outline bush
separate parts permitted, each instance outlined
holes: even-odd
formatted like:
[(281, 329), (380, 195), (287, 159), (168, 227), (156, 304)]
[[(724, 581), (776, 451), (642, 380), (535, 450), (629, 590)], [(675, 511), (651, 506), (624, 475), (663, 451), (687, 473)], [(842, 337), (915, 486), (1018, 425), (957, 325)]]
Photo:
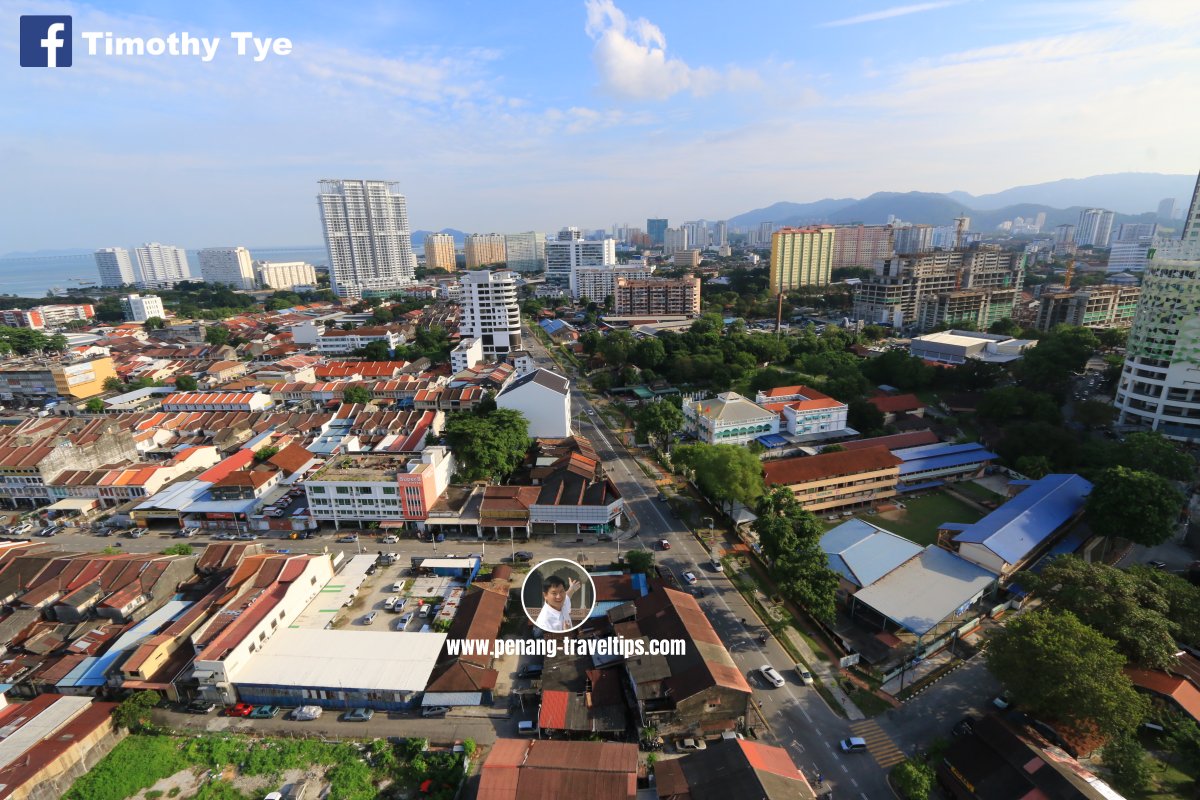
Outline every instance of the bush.
[(896, 788), (909, 800), (928, 800), (935, 780), (934, 769), (926, 762), (909, 759), (899, 764), (892, 770), (891, 777)]
[(156, 800), (163, 796), (164, 792), (160, 790), (153, 790), (145, 792), (144, 796), (145, 800)]

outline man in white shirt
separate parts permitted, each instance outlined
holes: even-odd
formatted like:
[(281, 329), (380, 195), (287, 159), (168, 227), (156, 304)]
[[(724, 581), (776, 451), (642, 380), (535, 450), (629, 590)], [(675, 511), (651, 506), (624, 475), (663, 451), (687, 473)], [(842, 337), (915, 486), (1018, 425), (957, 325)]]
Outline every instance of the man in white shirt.
[(544, 604), (535, 623), (540, 628), (548, 632), (566, 632), (575, 626), (571, 618), (572, 607), (570, 598), (581, 586), (580, 582), (572, 578), (569, 585), (561, 578), (556, 575), (551, 575), (543, 581), (543, 594)]

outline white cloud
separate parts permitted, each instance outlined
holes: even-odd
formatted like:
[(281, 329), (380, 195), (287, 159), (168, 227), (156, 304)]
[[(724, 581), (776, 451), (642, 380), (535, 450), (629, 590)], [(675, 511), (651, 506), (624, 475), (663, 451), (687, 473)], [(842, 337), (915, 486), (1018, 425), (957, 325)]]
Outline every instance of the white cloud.
[(944, 8), (962, 3), (965, 0), (941, 0), (937, 2), (930, 2), (890, 8), (823, 23), (818, 26), (823, 28), (848, 26), (878, 21)]
[(742, 68), (731, 68), (723, 72), (707, 67), (690, 67), (684, 60), (666, 55), (666, 38), (658, 27), (645, 18), (629, 20), (612, 0), (586, 0), (587, 18), (585, 31), (595, 42), (593, 58), (605, 89), (616, 96), (641, 100), (663, 100), (681, 92), (688, 92), (695, 96), (703, 96), (721, 90), (757, 87), (761, 82), (755, 71)]

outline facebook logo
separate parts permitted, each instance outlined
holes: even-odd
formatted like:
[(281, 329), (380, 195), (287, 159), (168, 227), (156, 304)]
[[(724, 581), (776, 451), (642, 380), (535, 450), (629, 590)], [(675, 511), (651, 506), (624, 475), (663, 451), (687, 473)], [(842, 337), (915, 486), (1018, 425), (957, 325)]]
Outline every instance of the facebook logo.
[(22, 67), (70, 67), (72, 63), (72, 16), (52, 16), (22, 15), (20, 19), (20, 63)]

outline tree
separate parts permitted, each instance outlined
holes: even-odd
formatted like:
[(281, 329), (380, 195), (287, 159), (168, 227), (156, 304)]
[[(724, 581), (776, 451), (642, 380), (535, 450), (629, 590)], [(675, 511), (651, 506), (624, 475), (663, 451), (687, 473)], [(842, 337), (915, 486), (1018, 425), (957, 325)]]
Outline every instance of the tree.
[(175, 382), (175, 387), (180, 391), (195, 391), (198, 387), (198, 383), (195, 377), (188, 375), (177, 375)]
[(1014, 465), (1017, 472), (1032, 479), (1038, 480), (1054, 472), (1054, 466), (1050, 459), (1043, 455), (1023, 455), (1017, 459)]
[(231, 333), (229, 329), (220, 325), (214, 325), (206, 329), (205, 334), (205, 342), (213, 346), (219, 347), (227, 344), (231, 337)]
[(682, 411), (675, 405), (660, 399), (642, 407), (636, 414), (636, 429), (638, 438), (657, 443), (660, 448), (665, 444), (668, 452), (672, 436), (683, 428), (684, 418)]
[(529, 447), (528, 424), (524, 416), (513, 409), (498, 409), (485, 416), (461, 413), (452, 415), (444, 428), (444, 435), (458, 462), (458, 473), (460, 480), (467, 481), (485, 479), (498, 480), (512, 473), (521, 463)]
[(343, 390), (342, 402), (349, 404), (365, 404), (371, 402), (372, 398), (372, 392), (364, 386), (351, 386)]
[(149, 331), (160, 330), (164, 328), (166, 323), (161, 317), (155, 316), (151, 316), (146, 319), (143, 324), (144, 330)]
[(654, 574), (654, 563), (655, 557), (652, 551), (640, 549), (634, 549), (626, 552), (625, 559), (632, 572), (650, 575)]
[(1194, 477), (1196, 462), (1189, 454), (1181, 450), (1172, 442), (1156, 431), (1134, 432), (1126, 436), (1125, 441), (1120, 445), (1117, 457), (1117, 463), (1130, 469), (1153, 472), (1167, 479), (1179, 481), (1189, 481)]
[(600, 351), (609, 367), (621, 367), (627, 362), (636, 345), (632, 335), (627, 331), (613, 331), (606, 335), (600, 343)]
[(189, 556), (193, 554), (193, 549), (191, 545), (184, 543), (178, 543), (168, 547), (161, 551), (163, 555), (172, 555)]
[(156, 691), (151, 690), (134, 693), (118, 705), (112, 712), (112, 720), (116, 726), (125, 728), (133, 732), (139, 732), (150, 728), (150, 720), (151, 710), (161, 702), (162, 698)]
[(1147, 668), (1164, 668), (1174, 662), (1176, 625), (1168, 618), (1170, 607), (1165, 591), (1155, 582), (1143, 580), (1137, 573), (1124, 571), (1102, 563), (1089, 563), (1073, 556), (1062, 556), (1053, 560), (1040, 574), (1029, 573), (1021, 579), (1057, 609), (1068, 611), (1113, 641), (1130, 661)]
[(1135, 730), (1145, 716), (1148, 704), (1122, 671), (1126, 661), (1113, 642), (1069, 612), (1057, 612), (1043, 608), (1017, 616), (992, 634), (987, 651), (987, 666), (1006, 686), (1015, 700), (1025, 706), (1035, 716), (1060, 722), (1077, 729), (1086, 729), (1093, 724), (1103, 735), (1114, 736)]
[(1079, 450), (1079, 444), (1074, 434), (1058, 425), (1042, 421), (1024, 422), (1017, 420), (1005, 428), (994, 449), (1003, 459), (1006, 464), (1015, 466), (1022, 457), (1042, 457), (1057, 470), (1068, 470), (1076, 463)]
[(818, 619), (831, 623), (836, 613), (837, 575), (828, 567), (828, 558), (819, 545), (823, 530), (815, 515), (803, 509), (788, 487), (777, 487), (761, 499), (756, 512), (757, 518), (752, 525), (770, 565), (770, 573), (784, 595), (805, 608)]
[(663, 343), (656, 337), (648, 337), (636, 342), (631, 358), (633, 363), (639, 367), (654, 369), (661, 365), (666, 358), (666, 352)]
[(750, 506), (764, 493), (764, 487), (761, 461), (745, 447), (736, 445), (711, 445), (701, 443), (678, 447), (672, 459), (675, 464), (692, 472), (695, 482), (701, 493), (727, 510), (735, 502)]
[(355, 351), (353, 354), (367, 361), (388, 361), (391, 357), (391, 352), (387, 344), (382, 341), (372, 341)]
[(612, 380), (611, 375), (607, 372), (601, 372), (590, 376), (590, 382), (595, 390), (602, 393), (607, 391), (612, 385)]
[(882, 355), (862, 362), (861, 367), (863, 374), (875, 384), (887, 384), (908, 391), (923, 389), (931, 384), (935, 373), (935, 368), (901, 350), (890, 350)]
[(1071, 373), (1082, 369), (1091, 355), (1100, 346), (1096, 336), (1087, 328), (1061, 325), (1040, 339), (1037, 346), (1025, 351), (1017, 370), (1023, 384), (1061, 397), (1065, 395), (1071, 379)]
[(91, 413), (101, 413), (104, 411), (105, 407), (104, 401), (98, 397), (93, 397), (88, 400), (85, 405), (86, 410)]
[(1094, 482), (1094, 487), (1087, 499), (1086, 510), (1088, 521), (1094, 532), (1107, 537), (1119, 537), (1148, 546), (1160, 544), (1171, 537), (1185, 498), (1164, 478), (1151, 472), (1140, 471), (1118, 466), (1104, 470)]
[(125, 389), (123, 382), (117, 376), (112, 376), (107, 378), (106, 378), (103, 384), (105, 391), (116, 392), (121, 392)]
[(1167, 604), (1166, 616), (1176, 627), (1175, 633), (1178, 640), (1193, 646), (1200, 646), (1200, 589), (1181, 576), (1140, 564), (1131, 568), (1127, 571), (1139, 581), (1156, 586), (1161, 592)]
[(281, 449), (275, 445), (266, 445), (255, 451), (254, 460), (260, 463), (265, 462), (277, 454)]
[(900, 763), (892, 770), (891, 777), (893, 782), (902, 795), (909, 800), (928, 800), (934, 784), (935, 776), (933, 768), (925, 761), (909, 759)]
[(1017, 386), (1008, 386), (989, 390), (979, 401), (976, 413), (980, 419), (999, 425), (1015, 420), (1039, 421), (1057, 425), (1061, 422), (1061, 412), (1057, 403), (1051, 395)]
[(1006, 317), (995, 322), (988, 329), (989, 333), (1014, 337), (1019, 336), (1021, 329), (1020, 325), (1010, 318)]
[(1074, 405), (1074, 419), (1087, 428), (1099, 428), (1106, 427), (1111, 424), (1115, 416), (1115, 409), (1108, 403), (1096, 400), (1084, 400)]
[(1102, 761), (1111, 773), (1114, 785), (1121, 791), (1128, 794), (1141, 794), (1150, 784), (1152, 772), (1143, 747), (1132, 734), (1127, 732), (1113, 738), (1103, 747), (1101, 754)]
[(1111, 349), (1125, 346), (1130, 329), (1106, 328), (1095, 332), (1100, 344), (1104, 348)]
[(885, 414), (873, 404), (865, 400), (853, 400), (848, 404), (847, 425), (865, 435), (870, 436), (882, 432), (885, 422)]

